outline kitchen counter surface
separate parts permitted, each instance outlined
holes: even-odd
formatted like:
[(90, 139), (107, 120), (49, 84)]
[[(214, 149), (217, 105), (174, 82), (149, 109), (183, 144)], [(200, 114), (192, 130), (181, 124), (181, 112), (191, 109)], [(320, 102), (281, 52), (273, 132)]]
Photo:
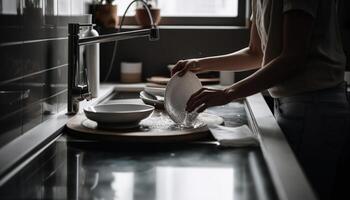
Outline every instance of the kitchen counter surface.
[[(61, 127), (59, 132), (51, 137), (50, 142), (46, 142), (40, 149), (33, 149), (33, 153), (16, 162), (17, 166), (7, 170), (5, 175), (0, 178), (0, 196), (18, 199), (158, 199), (166, 200), (171, 199), (279, 199), (316, 199), (284, 137), (267, 106), (260, 93), (247, 98), (244, 103), (234, 102), (230, 104), (231, 108), (214, 109), (219, 115), (223, 115), (227, 123), (233, 126), (240, 124), (248, 124), (259, 139), (262, 146), (253, 148), (221, 148), (216, 142), (211, 140), (182, 144), (127, 144), (93, 141), (69, 137)], [(112, 92), (139, 91), (144, 85), (134, 85), (129, 88), (122, 85), (105, 85), (103, 97), (89, 104), (105, 102), (113, 98)], [(61, 115), (61, 124), (70, 117)], [(231, 113), (238, 113), (238, 117)], [(43, 134), (50, 135), (42, 130)]]
[[(258, 148), (243, 148), (235, 149), (231, 148), (223, 149), (212, 143), (206, 143), (154, 145), (114, 145), (93, 141), (89, 142), (76, 140), (62, 136), (42, 153), (28, 164), (22, 170), (0, 189), (0, 194), (3, 200), (9, 197), (16, 199), (131, 199), (138, 200), (159, 199), (163, 200), (174, 199), (199, 199), (203, 200), (216, 199), (224, 200), (239, 199), (245, 200), (272, 199), (277, 199), (276, 194), (261, 152)], [(20, 187), (12, 187), (20, 182)]]

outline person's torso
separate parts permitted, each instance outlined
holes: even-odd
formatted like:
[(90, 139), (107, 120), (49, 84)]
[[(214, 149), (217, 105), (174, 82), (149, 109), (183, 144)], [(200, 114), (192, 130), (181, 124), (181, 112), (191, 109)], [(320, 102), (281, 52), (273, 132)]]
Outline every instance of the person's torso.
[[(317, 12), (312, 32), (309, 53), (306, 63), (302, 66), (303, 68), (299, 74), (269, 89), (270, 94), (274, 97), (278, 97), (289, 96), (306, 92), (318, 90), (332, 87), (344, 80), (345, 57), (341, 43), (341, 39), (338, 26), (336, 8), (336, 0), (318, 0)], [(261, 41), (261, 47), (264, 53), (263, 62), (263, 66), (265, 65), (280, 55), (282, 48), (282, 31), (284, 8), (284, 0), (253, 0), (253, 11), (255, 15), (255, 20), (257, 28)]]

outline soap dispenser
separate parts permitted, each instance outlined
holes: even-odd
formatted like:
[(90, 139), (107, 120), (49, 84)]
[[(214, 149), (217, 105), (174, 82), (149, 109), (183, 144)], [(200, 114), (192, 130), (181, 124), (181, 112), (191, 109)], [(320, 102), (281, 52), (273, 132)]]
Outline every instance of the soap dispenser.
[[(85, 46), (84, 55), (84, 61), (86, 65), (87, 70), (89, 87), (89, 91), (91, 92), (91, 96), (94, 98), (98, 97), (99, 90), (100, 84), (100, 59), (99, 44), (90, 44)], [(82, 36), (83, 38), (88, 37), (99, 36), (98, 32), (92, 27), (95, 25), (88, 26), (88, 29), (84, 32)]]

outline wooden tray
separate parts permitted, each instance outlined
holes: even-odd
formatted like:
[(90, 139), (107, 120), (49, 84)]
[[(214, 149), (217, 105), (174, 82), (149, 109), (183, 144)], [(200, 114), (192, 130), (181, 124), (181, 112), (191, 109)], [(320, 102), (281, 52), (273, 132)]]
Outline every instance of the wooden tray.
[[(207, 125), (202, 124), (195, 128), (187, 129), (175, 129), (174, 124), (167, 115), (160, 111), (155, 111), (150, 118), (141, 121), (140, 126), (135, 128), (120, 130), (100, 129), (97, 123), (86, 118), (85, 114), (80, 114), (71, 119), (67, 124), (68, 132), (73, 136), (82, 137), (87, 139), (102, 140), (125, 142), (157, 143), (162, 142), (179, 142), (199, 140), (211, 136)], [(209, 114), (201, 114), (201, 121), (207, 124), (223, 124), (223, 118)]]
[[(169, 82), (170, 78), (168, 77), (154, 76), (146, 79), (150, 83), (158, 84), (161, 85), (165, 85)], [(220, 83), (219, 82), (219, 78), (199, 78), (199, 79), (203, 85), (207, 85)]]

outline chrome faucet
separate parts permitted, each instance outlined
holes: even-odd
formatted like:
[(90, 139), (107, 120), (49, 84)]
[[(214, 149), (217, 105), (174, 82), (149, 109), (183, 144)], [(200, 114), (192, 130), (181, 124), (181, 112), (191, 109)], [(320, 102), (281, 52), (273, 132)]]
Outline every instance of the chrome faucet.
[(151, 28), (131, 31), (122, 32), (91, 37), (83, 38), (79, 38), (79, 33), (82, 26), (93, 26), (90, 24), (82, 24), (72, 23), (68, 25), (69, 36), (68, 37), (68, 109), (67, 107), (68, 113), (66, 114), (76, 114), (79, 110), (79, 102), (85, 100), (89, 100), (92, 98), (89, 89), (88, 81), (87, 76), (87, 69), (84, 69), (83, 76), (86, 82), (82, 84), (77, 84), (77, 77), (79, 74), (79, 67), (80, 46), (92, 44), (108, 42), (148, 36), (150, 41), (154, 41), (159, 39), (159, 30), (157, 26), (153, 25), (152, 24)]

